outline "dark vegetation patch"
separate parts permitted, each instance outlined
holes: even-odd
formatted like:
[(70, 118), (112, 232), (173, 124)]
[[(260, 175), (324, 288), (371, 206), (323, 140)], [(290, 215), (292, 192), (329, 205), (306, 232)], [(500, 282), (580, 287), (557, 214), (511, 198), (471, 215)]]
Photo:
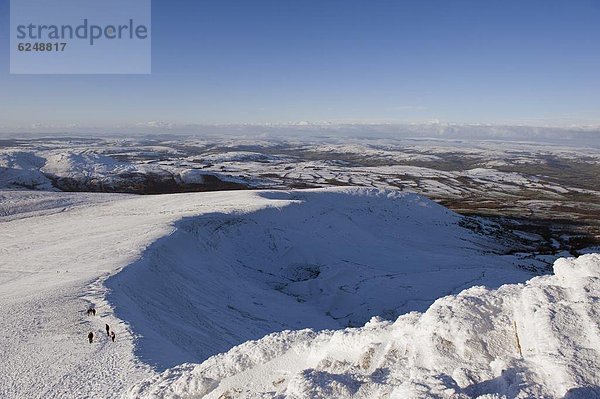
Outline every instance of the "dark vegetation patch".
[(167, 174), (137, 173), (123, 173), (109, 180), (99, 179), (77, 179), (64, 177), (48, 176), (55, 187), (62, 191), (69, 192), (93, 192), (116, 193), (143, 194), (167, 194), (189, 192), (199, 192), (214, 191), (237, 190), (248, 189), (247, 185), (241, 183), (225, 181), (214, 175), (203, 175), (203, 183), (197, 183), (191, 184), (178, 181), (171, 175)]

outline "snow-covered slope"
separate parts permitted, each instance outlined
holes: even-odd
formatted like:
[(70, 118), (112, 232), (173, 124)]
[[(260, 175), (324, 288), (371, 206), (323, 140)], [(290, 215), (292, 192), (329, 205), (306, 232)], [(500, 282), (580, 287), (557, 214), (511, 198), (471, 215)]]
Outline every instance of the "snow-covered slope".
[(315, 332), (311, 330), (289, 331), (272, 334), (260, 340), (245, 343), (198, 365), (188, 364), (170, 369), (131, 388), (127, 397), (136, 398), (360, 398), (599, 398), (600, 391), (600, 255), (596, 254), (573, 259), (560, 259), (554, 264), (555, 275), (533, 278), (525, 284), (505, 285), (493, 291), (479, 286), (462, 291), (459, 295), (440, 298), (424, 313), (410, 313), (390, 322), (375, 317), (363, 327), (334, 331)]
[[(145, 248), (173, 231), (173, 223), (184, 217), (210, 212), (249, 212), (268, 206), (268, 201), (249, 192), (148, 196), (138, 196), (106, 194), (77, 194), (18, 191), (2, 191), (0, 196), (4, 216), (0, 216), (0, 328), (2, 335), (0, 342), (0, 398), (20, 399), (45, 398), (117, 398), (127, 386), (154, 372), (134, 355), (135, 339), (126, 323), (114, 316), (112, 309), (105, 300), (106, 290), (103, 283), (107, 277), (139, 259)], [(109, 324), (118, 335), (114, 344), (105, 339), (104, 323)], [(85, 310), (93, 304), (98, 311), (98, 317), (86, 317)], [(87, 343), (87, 333), (92, 330), (98, 337), (93, 345)]]

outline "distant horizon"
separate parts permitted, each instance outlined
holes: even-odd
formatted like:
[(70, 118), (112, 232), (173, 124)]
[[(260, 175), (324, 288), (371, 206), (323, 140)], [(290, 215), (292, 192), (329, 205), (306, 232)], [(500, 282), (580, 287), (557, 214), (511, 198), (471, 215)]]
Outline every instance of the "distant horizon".
[(514, 143), (533, 143), (556, 144), (580, 147), (600, 148), (600, 127), (593, 126), (555, 127), (512, 125), (437, 123), (418, 124), (350, 123), (343, 124), (302, 122), (283, 124), (237, 124), (203, 125), (176, 125), (166, 126), (159, 124), (146, 124), (126, 129), (111, 129), (71, 127), (71, 130), (64, 129), (50, 130), (0, 130), (0, 139), (9, 140), (34, 140), (39, 138), (76, 139), (180, 139), (184, 140), (197, 138), (219, 140), (231, 139), (273, 141), (284, 140), (305, 141), (338, 140), (426, 140), (457, 141), (471, 140), (475, 142), (494, 141), (502, 141)]

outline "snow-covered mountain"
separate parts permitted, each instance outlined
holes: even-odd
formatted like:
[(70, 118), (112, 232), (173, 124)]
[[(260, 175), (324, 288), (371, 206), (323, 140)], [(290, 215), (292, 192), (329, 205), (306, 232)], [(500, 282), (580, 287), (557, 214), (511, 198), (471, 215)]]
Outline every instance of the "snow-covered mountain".
[[(429, 397), (434, 395), (497, 393), (509, 395), (522, 388), (521, 397), (538, 392), (549, 397), (595, 392), (598, 344), (597, 313), (598, 256), (582, 257), (585, 268), (572, 261), (559, 263), (556, 277), (536, 278), (526, 286), (508, 285), (494, 291), (470, 286), (524, 282), (534, 276), (516, 255), (505, 254), (492, 225), (481, 224), (478, 232), (464, 227), (466, 219), (419, 195), (394, 191), (350, 187), (295, 191), (240, 191), (147, 196), (0, 190), (0, 327), (5, 338), (0, 343), (0, 398), (31, 398), (198, 397), (204, 392), (217, 397), (305, 397), (376, 396), (388, 392), (391, 397)], [(103, 331), (106, 323), (118, 334), (112, 343)], [(515, 359), (515, 341), (518, 333), (523, 359)], [(84, 315), (90, 305), (98, 310), (95, 318)], [(572, 360), (577, 366), (561, 367), (561, 359)], [(86, 334), (95, 332), (95, 342), (89, 345)], [(178, 366), (185, 361), (202, 365)]]

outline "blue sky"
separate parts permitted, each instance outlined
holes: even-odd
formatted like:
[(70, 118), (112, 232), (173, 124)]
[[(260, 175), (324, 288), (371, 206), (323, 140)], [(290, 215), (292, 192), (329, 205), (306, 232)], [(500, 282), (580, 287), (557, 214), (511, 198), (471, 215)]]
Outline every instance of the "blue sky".
[(9, 75), (9, 0), (0, 0), (0, 129), (27, 128), (35, 124), (58, 127), (76, 124), (81, 127), (119, 128), (155, 120), (179, 124), (278, 123), (297, 121), (370, 122), (424, 122), (434, 120), (464, 123), (490, 123), (546, 125), (600, 124), (600, 1), (506, 0), (442, 0), (438, 1), (326, 0), (152, 1), (152, 75)]

